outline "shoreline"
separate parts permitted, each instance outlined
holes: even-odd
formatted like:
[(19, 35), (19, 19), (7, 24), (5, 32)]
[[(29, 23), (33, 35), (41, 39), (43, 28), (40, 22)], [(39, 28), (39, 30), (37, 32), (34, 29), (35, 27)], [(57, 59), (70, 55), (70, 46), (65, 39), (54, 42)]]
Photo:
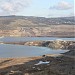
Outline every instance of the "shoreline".
[[(69, 42), (67, 43), (62, 42), (58, 40), (59, 41), (53, 42), (52, 43), (47, 41), (46, 41), (42, 43), (41, 45), (43, 44), (44, 47), (48, 47), (49, 44), (52, 44), (56, 46), (57, 49), (57, 45), (58, 43), (58, 48), (60, 48), (63, 43), (65, 44), (66, 47), (67, 45), (68, 44), (69, 51), (65, 53), (59, 54), (50, 54), (34, 57), (24, 57), (10, 58), (0, 58), (0, 75), (74, 75), (75, 73), (75, 68), (74, 64), (75, 60), (75, 41), (69, 43)], [(37, 42), (33, 43), (34, 46), (36, 43), (40, 44)], [(31, 42), (27, 43), (30, 44), (30, 43)], [(40, 64), (43, 63), (45, 64)]]
[[(49, 74), (54, 75), (62, 75), (63, 72), (63, 75), (69, 75), (69, 73), (67, 72), (71, 72), (71, 74), (70, 75), (73, 75), (74, 73), (75, 68), (73, 63), (75, 60), (75, 55), (73, 59), (73, 57), (70, 56), (72, 55), (66, 55), (70, 53), (75, 53), (75, 49), (74, 52), (72, 49), (71, 52), (68, 52), (56, 57), (55, 58), (53, 54), (53, 57), (49, 55), (44, 57), (43, 56), (35, 57), (31, 57), (25, 58), (27, 57), (15, 58), (3, 58), (1, 59), (0, 57), (0, 75), (11, 75), (12, 72), (12, 75), (21, 75), (20, 73), (21, 71), (22, 75), (26, 75), (26, 74), (31, 75), (37, 75), (42, 74), (40, 75), (45, 75), (45, 72), (47, 75), (49, 71), (52, 71), (48, 74), (51, 75)], [(42, 61), (46, 62), (46, 61), (50, 63), (46, 64), (34, 65), (37, 64), (39, 62)], [(74, 68), (69, 68), (72, 66)], [(63, 71), (63, 67), (64, 69), (66, 71)], [(60, 70), (61, 68), (61, 72)], [(63, 65), (65, 66), (62, 66)], [(66, 66), (68, 67), (65, 67)]]

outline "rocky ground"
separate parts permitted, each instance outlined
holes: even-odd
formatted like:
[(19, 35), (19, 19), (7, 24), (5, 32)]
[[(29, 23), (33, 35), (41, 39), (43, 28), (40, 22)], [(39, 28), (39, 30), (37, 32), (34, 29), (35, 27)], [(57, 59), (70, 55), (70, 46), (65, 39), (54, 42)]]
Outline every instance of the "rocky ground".
[(68, 50), (72, 49), (70, 50), (75, 49), (75, 41), (69, 41), (59, 40), (55, 40), (53, 41), (32, 41), (28, 42), (30, 41), (22, 42), (0, 42), (0, 43), (9, 44), (24, 45), (31, 46), (37, 46), (48, 47), (54, 49), (64, 49), (62, 50), (67, 49), (65, 50), (70, 49)]
[[(30, 26), (26, 27), (17, 27), (17, 28), (14, 26), (12, 26), (16, 28), (17, 29), (9, 30), (11, 29), (5, 30), (0, 29), (0, 38), (1, 36), (5, 36), (9, 37), (7, 36), (14, 37), (18, 37), (16, 36), (22, 37), (20, 36), (24, 37), (27, 36), (27, 37), (31, 36), (29, 37), (33, 36), (31, 37), (38, 37), (36, 36), (40, 37), (38, 36), (42, 37), (41, 36), (47, 37), (45, 36), (50, 37), (75, 37), (74, 33), (75, 35), (74, 26), (75, 25), (57, 25), (43, 26), (39, 27), (41, 26), (32, 26), (32, 25), (29, 27)], [(11, 24), (9, 25), (11, 26)], [(4, 26), (4, 28), (5, 28), (5, 27)], [(12, 28), (13, 27), (11, 27), (11, 28)]]

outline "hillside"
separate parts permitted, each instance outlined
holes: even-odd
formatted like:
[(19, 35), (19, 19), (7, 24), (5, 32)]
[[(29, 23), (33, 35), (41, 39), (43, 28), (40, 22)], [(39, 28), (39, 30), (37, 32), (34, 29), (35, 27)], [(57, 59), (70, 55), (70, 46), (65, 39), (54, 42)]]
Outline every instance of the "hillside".
[(74, 37), (74, 26), (75, 24), (74, 17), (67, 17), (53, 18), (38, 17), (30, 16), (16, 16), (10, 15), (12, 16), (0, 16), (0, 36), (57, 36), (55, 35), (60, 36), (62, 35), (63, 37), (67, 35), (69, 38), (69, 36)]

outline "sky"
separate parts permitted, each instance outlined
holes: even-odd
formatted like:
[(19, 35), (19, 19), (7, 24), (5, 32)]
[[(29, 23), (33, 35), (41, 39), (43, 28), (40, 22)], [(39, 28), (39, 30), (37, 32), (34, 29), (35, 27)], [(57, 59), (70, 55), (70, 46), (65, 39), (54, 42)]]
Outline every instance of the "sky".
[(75, 0), (0, 0), (0, 16), (13, 15), (27, 16), (31, 16), (44, 17), (61, 17), (70, 16), (74, 16), (74, 12), (75, 6), (74, 7), (75, 1)]

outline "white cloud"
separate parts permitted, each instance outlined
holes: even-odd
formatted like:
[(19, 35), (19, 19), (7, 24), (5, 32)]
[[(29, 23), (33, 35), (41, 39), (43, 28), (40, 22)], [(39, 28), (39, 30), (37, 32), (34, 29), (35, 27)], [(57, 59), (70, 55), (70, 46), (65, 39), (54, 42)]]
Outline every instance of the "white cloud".
[(1, 2), (3, 3), (0, 3), (0, 9), (4, 12), (8, 13), (9, 14), (13, 14), (23, 10), (25, 8), (29, 6), (31, 2), (31, 0), (7, 0), (5, 1), (5, 0)]
[(72, 9), (74, 5), (71, 4), (65, 1), (62, 1), (58, 3), (58, 4), (51, 7), (49, 8), (52, 9), (61, 10), (65, 10)]
[(1, 6), (2, 10), (7, 11), (13, 11), (13, 5), (11, 3), (7, 2), (2, 5)]

